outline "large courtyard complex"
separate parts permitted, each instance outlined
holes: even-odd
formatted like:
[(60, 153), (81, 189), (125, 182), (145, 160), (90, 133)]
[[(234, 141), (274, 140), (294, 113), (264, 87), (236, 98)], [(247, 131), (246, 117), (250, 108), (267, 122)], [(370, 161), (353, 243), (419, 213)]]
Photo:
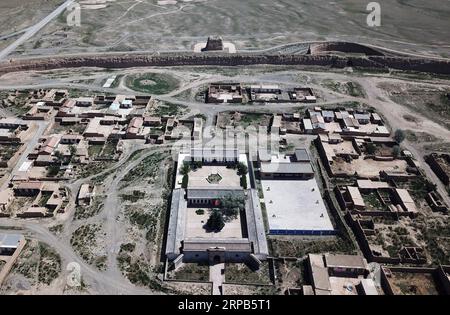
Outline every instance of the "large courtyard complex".
[[(156, 295), (154, 304), (170, 311), (214, 312), (228, 303), (229, 310), (274, 311), (291, 301), (294, 309), (304, 309), (308, 295), (450, 295), (450, 57), (448, 1), (394, 1), (194, 0), (1, 0), (0, 13), (0, 295)], [(284, 295), (279, 304), (271, 304), (273, 295)], [(401, 304), (404, 313), (416, 300)], [(177, 302), (168, 307), (164, 295)], [(219, 301), (207, 296), (223, 296)]]

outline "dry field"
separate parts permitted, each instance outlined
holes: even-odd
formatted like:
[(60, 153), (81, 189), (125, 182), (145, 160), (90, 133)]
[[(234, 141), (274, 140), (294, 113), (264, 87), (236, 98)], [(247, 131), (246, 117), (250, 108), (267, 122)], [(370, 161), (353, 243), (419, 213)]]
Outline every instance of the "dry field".
[[(59, 0), (2, 0), (0, 3), (0, 12), (3, 12), (0, 16), (0, 37), (26, 28), (38, 22), (56, 8), (63, 1)], [(1, 44), (4, 41), (0, 41)]]
[[(378, 28), (368, 27), (366, 23), (368, 1), (356, 0), (348, 0), (331, 2), (323, 0), (317, 1), (307, 1), (287, 0), (283, 1), (261, 0), (242, 1), (238, 0), (219, 1), (215, 0), (181, 1), (135, 0), (126, 2), (113, 0), (105, 1), (80, 0), (81, 8), (81, 27), (68, 28), (64, 15), (56, 19), (25, 45), (25, 52), (36, 54), (55, 54), (65, 52), (88, 51), (112, 51), (145, 50), (161, 51), (182, 49), (191, 50), (196, 43), (204, 41), (208, 35), (222, 35), (225, 39), (234, 43), (238, 49), (263, 49), (288, 43), (313, 40), (344, 40), (369, 43), (410, 52), (448, 56), (448, 23), (450, 16), (450, 9), (439, 0), (424, 1), (416, 0), (409, 1), (395, 0), (382, 3), (382, 26)], [(0, 10), (9, 14), (2, 14), (0, 25), (8, 25), (0, 30), (0, 34), (9, 33), (15, 28), (19, 29), (39, 20), (40, 14), (61, 1), (51, 0), (31, 0), (24, 6), (25, 0), (17, 1), (6, 0), (0, 4)]]

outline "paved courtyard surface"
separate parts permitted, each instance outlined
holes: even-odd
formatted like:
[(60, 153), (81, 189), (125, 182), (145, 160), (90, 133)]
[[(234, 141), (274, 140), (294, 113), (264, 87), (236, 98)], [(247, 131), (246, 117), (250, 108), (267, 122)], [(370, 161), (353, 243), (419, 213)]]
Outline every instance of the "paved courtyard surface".
[(332, 231), (333, 227), (326, 208), (315, 179), (307, 180), (261, 180), (269, 224), (270, 231), (280, 231), (284, 230), (297, 231)]
[(331, 287), (331, 294), (334, 295), (358, 295), (358, 293), (356, 287), (361, 281), (361, 279), (359, 278), (355, 278), (335, 277), (330, 277), (329, 279)]
[[(224, 167), (226, 166), (203, 166), (203, 167), (189, 173), (189, 182), (188, 187), (211, 187), (209, 188), (240, 187), (240, 180), (237, 174), (237, 170), (233, 169)], [(210, 182), (206, 179), (212, 174), (219, 174), (221, 178), (219, 182)]]
[(242, 232), (241, 220), (239, 216), (235, 219), (229, 222), (226, 222), (224, 228), (219, 232), (207, 232), (203, 227), (206, 223), (210, 215), (210, 210), (212, 209), (203, 208), (204, 214), (200, 215), (196, 213), (197, 210), (202, 208), (187, 208), (186, 233), (186, 238), (242, 238), (243, 233)]
[(223, 291), (222, 286), (225, 279), (225, 274), (221, 272), (223, 271), (225, 267), (225, 263), (217, 263), (219, 264), (210, 265), (210, 270), (209, 275), (210, 273), (210, 279), (208, 279), (212, 282), (213, 286), (213, 290), (212, 294), (215, 295), (222, 295)]

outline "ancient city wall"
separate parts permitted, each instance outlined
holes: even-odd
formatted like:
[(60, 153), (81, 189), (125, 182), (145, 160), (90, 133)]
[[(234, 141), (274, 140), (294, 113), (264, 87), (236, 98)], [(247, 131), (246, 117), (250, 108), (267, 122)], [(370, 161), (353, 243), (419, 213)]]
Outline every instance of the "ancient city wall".
[(187, 65), (191, 66), (200, 65), (230, 66), (249, 65), (292, 65), (315, 66), (342, 68), (349, 66), (360, 68), (384, 69), (391, 68), (402, 70), (429, 72), (440, 74), (450, 74), (450, 61), (446, 60), (376, 56), (358, 56), (316, 55), (275, 55), (253, 54), (193, 53), (188, 52), (184, 53), (163, 53), (154, 55), (139, 53), (116, 53), (100, 55), (69, 56), (59, 57), (49, 57), (26, 59), (15, 59), (0, 63), (0, 75), (11, 72), (34, 70), (46, 70), (62, 68), (90, 67), (113, 68), (145, 67), (152, 66), (182, 66)]
[(356, 43), (346, 42), (326, 42), (324, 43), (314, 43), (310, 45), (310, 54), (322, 54), (332, 52), (352, 53), (357, 54), (362, 54), (370, 56), (370, 55), (379, 56), (383, 56), (383, 53), (373, 48)]

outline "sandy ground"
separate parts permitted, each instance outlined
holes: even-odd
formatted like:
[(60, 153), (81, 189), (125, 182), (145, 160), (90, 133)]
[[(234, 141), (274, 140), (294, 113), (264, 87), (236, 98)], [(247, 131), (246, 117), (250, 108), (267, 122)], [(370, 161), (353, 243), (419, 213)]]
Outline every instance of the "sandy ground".
[[(414, 294), (413, 292), (418, 295), (437, 295), (437, 290), (433, 278), (431, 274), (394, 273), (393, 272), (393, 277), (389, 281), (393, 289), (394, 293), (399, 295), (410, 294)], [(410, 293), (404, 293), (409, 292)]]
[[(219, 187), (240, 187), (240, 179), (237, 174), (235, 169), (231, 169), (224, 166), (205, 166), (189, 173), (189, 187), (206, 187), (210, 188)], [(211, 183), (206, 179), (212, 174), (219, 174), (221, 177), (220, 181)]]
[[(399, 0), (383, 3), (381, 10), (382, 24), (379, 28), (369, 27), (366, 22), (368, 11), (366, 11), (367, 1), (348, 0), (331, 2), (323, 0), (313, 2), (292, 0), (277, 1), (267, 0), (250, 0), (244, 2), (240, 0), (168, 1), (147, 0), (121, 1), (85, 0), (80, 2), (82, 6), (81, 15), (81, 27), (68, 28), (64, 16), (55, 20), (24, 46), (24, 53), (41, 54), (54, 54), (80, 51), (129, 50), (142, 50), (165, 51), (184, 49), (192, 51), (196, 43), (204, 42), (209, 35), (220, 35), (238, 49), (262, 49), (294, 42), (316, 40), (345, 40), (374, 44), (388, 48), (420, 53), (447, 56), (449, 44), (447, 33), (450, 10), (439, 0), (424, 1), (416, 0), (406, 2)], [(52, 6), (41, 0), (33, 0), (30, 7), (25, 8), (24, 1), (8, 1), (0, 3), (0, 9), (7, 9), (7, 14), (3, 16), (0, 25), (6, 25), (0, 30), (1, 34), (25, 27), (39, 19), (39, 14), (30, 20), (31, 12), (45, 10)]]
[(377, 161), (370, 159), (365, 160), (361, 158), (353, 160), (351, 163), (341, 162), (335, 162), (332, 167), (335, 172), (343, 172), (347, 174), (353, 174), (357, 172), (359, 176), (366, 177), (375, 177), (379, 176), (379, 171), (383, 170), (387, 172), (398, 172), (400, 173), (405, 172), (407, 165), (406, 161), (402, 160), (386, 161)]
[(19, 31), (32, 25), (38, 22), (63, 2), (60, 0), (2, 0), (0, 3), (0, 12), (2, 12), (0, 19), (0, 36), (4, 36), (14, 32)]
[(235, 219), (226, 222), (224, 228), (219, 232), (207, 232), (203, 227), (207, 221), (210, 215), (210, 209), (202, 209), (205, 211), (203, 215), (196, 214), (196, 211), (201, 208), (187, 208), (188, 211), (186, 223), (186, 238), (242, 238), (242, 228), (241, 221), (239, 216)]

